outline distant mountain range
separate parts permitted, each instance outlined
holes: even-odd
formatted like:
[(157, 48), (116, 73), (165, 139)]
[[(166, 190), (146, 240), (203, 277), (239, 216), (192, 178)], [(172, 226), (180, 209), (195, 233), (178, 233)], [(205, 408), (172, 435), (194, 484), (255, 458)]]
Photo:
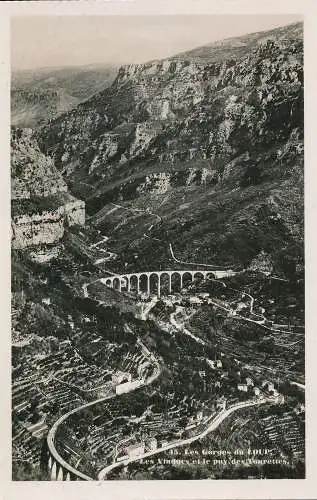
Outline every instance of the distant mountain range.
[(14, 71), (12, 74), (11, 89), (11, 124), (17, 126), (34, 128), (45, 123), (63, 113), (75, 107), (80, 103), (111, 84), (117, 72), (117, 67), (110, 65), (90, 65), (83, 67), (47, 68), (34, 70)]
[[(172, 242), (179, 259), (193, 261), (263, 267), (263, 263), (271, 261), (275, 271), (288, 273), (302, 267), (303, 259), (303, 25), (299, 23), (273, 30), (218, 42), (164, 60), (121, 67), (112, 85), (44, 126), (36, 134), (43, 152), (52, 156), (74, 194), (85, 200), (91, 223), (112, 236), (112, 243), (123, 260), (120, 265), (149, 268), (152, 264), (166, 266), (171, 262), (167, 243)], [(162, 221), (154, 225), (155, 220), (138, 215), (135, 209), (152, 211)], [(121, 211), (112, 204), (124, 206)]]

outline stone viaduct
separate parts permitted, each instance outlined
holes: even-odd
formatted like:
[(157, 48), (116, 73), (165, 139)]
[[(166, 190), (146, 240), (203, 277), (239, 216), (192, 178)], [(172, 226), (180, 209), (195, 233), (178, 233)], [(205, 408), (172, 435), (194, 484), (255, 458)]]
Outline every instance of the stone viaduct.
[(190, 279), (191, 283), (196, 278), (200, 276), (205, 280), (208, 278), (214, 279), (218, 279), (232, 276), (236, 273), (231, 270), (216, 270), (212, 271), (190, 270), (169, 270), (165, 271), (155, 271), (116, 275), (104, 278), (100, 280), (104, 284), (121, 292), (125, 291), (127, 292), (134, 291), (139, 295), (141, 292), (141, 280), (146, 282), (145, 292), (149, 297), (153, 292), (160, 298), (162, 291), (162, 278), (167, 277), (168, 283), (168, 293), (171, 294), (175, 285), (172, 280), (173, 275), (177, 278), (179, 288), (182, 289), (184, 284), (185, 279)]
[[(93, 401), (85, 404), (68, 412), (59, 418), (54, 424), (48, 433), (47, 440), (49, 454), (48, 463), (48, 470), (51, 481), (63, 481), (92, 480), (92, 478), (87, 475), (82, 473), (73, 467), (61, 457), (55, 446), (56, 435), (59, 425), (67, 419), (71, 415), (83, 409), (91, 406), (99, 401)], [(107, 398), (102, 398), (101, 401)]]
[[(231, 270), (216, 270), (212, 271), (190, 270), (167, 270), (115, 275), (99, 279), (102, 283), (121, 292), (127, 291), (128, 292), (144, 293), (141, 289), (141, 279), (143, 287), (145, 282), (147, 295), (155, 294), (159, 297), (161, 296), (163, 283), (162, 277), (167, 278), (168, 293), (172, 293), (174, 285), (182, 290), (185, 280), (192, 282), (199, 276), (206, 281), (207, 278), (218, 279), (235, 275), (235, 272)], [(48, 469), (51, 481), (72, 481), (83, 480), (88, 481), (94, 479), (77, 470), (64, 460), (55, 447), (56, 435), (59, 426), (72, 414), (105, 400), (110, 399), (109, 396), (85, 404), (68, 412), (59, 418), (54, 424), (50, 430), (47, 437), (48, 449), (49, 453), (48, 460)], [(172, 281), (174, 274), (178, 282)], [(153, 380), (149, 380), (145, 383), (149, 383)]]
[(48, 467), (51, 481), (78, 481), (76, 480), (82, 481), (93, 480), (92, 478), (86, 475), (75, 469), (65, 462), (63, 465), (60, 461), (55, 460), (51, 455), (49, 458)]

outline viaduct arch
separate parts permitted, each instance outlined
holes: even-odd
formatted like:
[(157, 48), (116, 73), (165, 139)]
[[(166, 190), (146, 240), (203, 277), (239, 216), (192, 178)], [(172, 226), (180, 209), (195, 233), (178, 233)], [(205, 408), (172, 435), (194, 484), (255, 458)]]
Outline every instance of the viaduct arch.
[[(204, 280), (208, 278), (216, 279), (233, 276), (235, 272), (231, 270), (222, 271), (212, 271), (190, 270), (177, 270), (155, 271), (114, 275), (105, 278), (101, 278), (100, 281), (110, 288), (114, 288), (121, 292), (131, 292), (133, 283), (138, 294), (142, 293), (140, 288), (141, 277), (145, 277), (146, 281), (146, 293), (149, 295), (154, 292), (160, 298), (162, 291), (162, 278), (165, 276), (168, 280), (168, 290), (171, 294), (173, 290), (173, 284), (172, 277), (176, 275), (179, 279), (180, 288), (182, 289), (187, 274), (192, 283), (196, 277), (201, 276)], [(70, 411), (60, 417), (54, 424), (48, 433), (47, 440), (49, 453), (48, 462), (48, 469), (51, 481), (75, 481), (82, 480), (89, 481), (94, 479), (77, 470), (64, 460), (57, 450), (55, 446), (56, 433), (59, 426), (71, 415), (104, 400), (110, 399), (109, 396), (85, 404)], [(145, 383), (149, 384), (157, 377), (159, 373), (157, 373)], [(156, 284), (156, 290), (154, 290), (154, 284)]]
[[(141, 294), (141, 281), (145, 276), (146, 284), (146, 290), (142, 292), (149, 296), (154, 293), (159, 297), (161, 296), (163, 287), (163, 278), (167, 276), (168, 282), (168, 291), (170, 295), (174, 288), (172, 277), (176, 275), (179, 279), (180, 289), (183, 288), (185, 278), (190, 277), (192, 283), (196, 277), (200, 276), (205, 280), (208, 278), (216, 279), (233, 276), (235, 272), (231, 270), (222, 271), (182, 270), (166, 270), (164, 271), (153, 271), (115, 275), (101, 279), (100, 281), (109, 287), (117, 290), (120, 292), (131, 292), (133, 287), (137, 294)], [(154, 284), (156, 289), (154, 291)]]

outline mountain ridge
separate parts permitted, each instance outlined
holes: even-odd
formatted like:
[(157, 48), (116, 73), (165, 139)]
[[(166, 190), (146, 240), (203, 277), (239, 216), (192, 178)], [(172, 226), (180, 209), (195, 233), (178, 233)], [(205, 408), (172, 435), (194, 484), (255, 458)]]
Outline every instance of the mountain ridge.
[[(209, 64), (171, 58), (156, 62), (121, 67), (111, 87), (103, 91), (41, 129), (38, 134), (41, 147), (52, 156), (75, 194), (85, 199), (90, 216), (106, 231), (111, 228), (111, 217), (102, 221), (98, 213), (111, 203), (121, 202), (141, 208), (149, 204), (159, 210), (158, 215), (163, 216), (167, 239), (174, 232), (185, 256), (190, 255), (190, 240), (198, 241), (198, 257), (214, 259), (221, 254), (229, 261), (236, 253), (241, 264), (246, 265), (264, 250), (274, 252), (274, 262), (279, 261), (281, 253), (292, 244), (302, 246), (302, 217), (294, 218), (292, 231), (286, 230), (289, 207), (283, 194), (283, 188), (289, 194), (293, 191), (300, 214), (302, 210), (303, 146), (303, 47), (301, 22), (268, 32), (261, 32), (262, 43), (249, 43), (248, 51), (229, 60), (224, 52), (223, 59)], [(141, 239), (134, 249), (127, 242), (131, 229), (122, 222), (116, 240), (121, 239), (126, 260), (132, 265), (134, 254), (150, 258), (154, 243), (141, 238), (145, 227), (135, 228)], [(171, 212), (181, 224), (190, 224), (193, 234), (179, 233), (170, 217)], [(228, 211), (221, 230), (219, 223), (224, 218), (217, 207), (226, 205)], [(267, 234), (269, 221), (273, 221), (276, 216), (277, 220), (271, 234)], [(282, 206), (270, 202), (272, 189)], [(167, 250), (161, 249), (160, 261), (168, 259)], [(245, 251), (251, 234), (256, 241)], [(300, 236), (297, 242), (291, 241), (292, 232)], [(206, 207), (200, 204), (205, 197), (210, 198)], [(205, 230), (203, 234), (193, 227), (194, 223)], [(211, 235), (219, 244), (211, 244)], [(253, 192), (259, 196), (252, 203)], [(232, 244), (239, 252), (230, 251)], [(249, 222), (246, 217), (254, 212)], [(217, 223), (210, 222), (211, 215)]]
[[(249, 43), (256, 44), (260, 44), (267, 40), (268, 38), (273, 39), (276, 37), (281, 38), (285, 32), (289, 35), (289, 31), (293, 31), (293, 36), (303, 36), (303, 22), (295, 22), (285, 26), (281, 26), (270, 30), (263, 30), (246, 34), (238, 37), (230, 37), (218, 40), (205, 45), (199, 46), (193, 49), (179, 53), (174, 56), (176, 58), (196, 58), (196, 60), (200, 58), (205, 62), (206, 55), (212, 58), (213, 54), (209, 52), (209, 54), (201, 54), (201, 50), (203, 52), (214, 49), (215, 55), (214, 57), (217, 57), (217, 49), (222, 50), (221, 57), (223, 61), (224, 55), (223, 50), (228, 46), (228, 57), (230, 57), (230, 49), (237, 49), (235, 55), (240, 54), (240, 49), (243, 48), (243, 49), (248, 48)], [(213, 61), (209, 59), (209, 63)], [(235, 42), (239, 42), (236, 45)]]

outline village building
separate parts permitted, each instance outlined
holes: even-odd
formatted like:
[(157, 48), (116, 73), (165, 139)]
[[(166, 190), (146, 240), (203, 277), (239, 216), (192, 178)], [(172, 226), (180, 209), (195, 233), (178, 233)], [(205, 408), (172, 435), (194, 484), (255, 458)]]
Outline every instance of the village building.
[(241, 391), (246, 392), (248, 391), (248, 387), (247, 384), (238, 384), (237, 387), (238, 390)]
[(130, 373), (126, 372), (118, 371), (112, 375), (112, 381), (115, 385), (120, 384), (123, 382), (131, 382), (132, 378), (132, 376)]
[(226, 409), (226, 406), (227, 402), (225, 397), (223, 396), (222, 395), (220, 399), (219, 397), (216, 401), (216, 408), (222, 410)]

